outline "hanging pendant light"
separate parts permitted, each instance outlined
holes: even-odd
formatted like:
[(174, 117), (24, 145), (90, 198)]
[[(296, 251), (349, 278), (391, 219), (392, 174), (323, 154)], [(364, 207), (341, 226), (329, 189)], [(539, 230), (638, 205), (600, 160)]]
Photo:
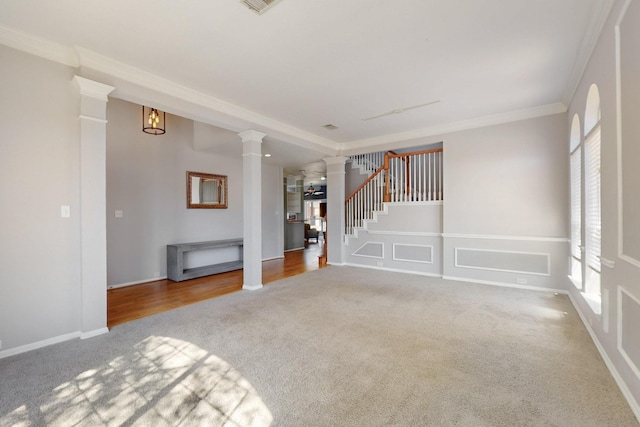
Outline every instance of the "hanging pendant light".
[(142, 109), (142, 128), (143, 132), (154, 135), (163, 135), (166, 131), (165, 112), (160, 112), (155, 108), (143, 106)]

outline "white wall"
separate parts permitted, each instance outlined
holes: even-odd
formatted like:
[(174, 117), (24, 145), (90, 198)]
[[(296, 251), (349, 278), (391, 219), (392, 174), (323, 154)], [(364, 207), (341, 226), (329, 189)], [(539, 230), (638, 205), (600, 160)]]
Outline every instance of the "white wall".
[[(167, 133), (160, 136), (147, 135), (140, 130), (141, 107), (121, 100), (111, 100), (108, 105), (107, 150), (107, 203), (108, 287), (153, 279), (156, 275), (166, 277), (166, 244), (237, 238), (243, 238), (242, 157), (219, 156), (215, 151), (194, 151), (194, 121), (167, 114)], [(282, 233), (277, 233), (281, 208), (281, 169), (273, 166), (263, 165), (263, 204), (263, 258), (282, 256)], [(228, 209), (186, 209), (186, 170), (228, 176)], [(211, 254), (193, 253), (192, 266), (206, 264), (227, 253)], [(206, 138), (208, 134), (202, 125), (198, 124), (197, 138)], [(115, 210), (123, 211), (123, 218), (115, 218)], [(241, 148), (240, 137), (236, 144)]]
[[(640, 2), (631, 0), (627, 13), (623, 14), (628, 1), (616, 0), (611, 13), (596, 46), (569, 107), (568, 122), (577, 113), (584, 124), (586, 100), (590, 85), (597, 84), (601, 102), (601, 183), (602, 257), (611, 262), (609, 267), (603, 266), (601, 278), (602, 313), (598, 314), (591, 310), (581, 292), (576, 287), (570, 286), (572, 298), (626, 397), (631, 403), (636, 415), (640, 417), (640, 335), (637, 330), (640, 317), (640, 258), (637, 254), (640, 247), (640, 214), (638, 210), (638, 184), (640, 180), (640, 169), (638, 165), (638, 142), (640, 138), (640, 105), (638, 101), (640, 94), (640, 76), (638, 66), (640, 62), (640, 50), (638, 32), (640, 25)], [(617, 70), (616, 25), (620, 22), (621, 46), (620, 57), (622, 82), (620, 102), (621, 114), (617, 111), (618, 103), (616, 78)], [(569, 151), (568, 136), (564, 148)]]
[[(75, 70), (0, 45), (0, 207), (0, 261), (0, 339), (4, 350), (77, 332), (80, 328), (80, 299), (79, 178), (79, 97), (71, 82)], [(70, 205), (71, 218), (61, 218), (61, 205)]]

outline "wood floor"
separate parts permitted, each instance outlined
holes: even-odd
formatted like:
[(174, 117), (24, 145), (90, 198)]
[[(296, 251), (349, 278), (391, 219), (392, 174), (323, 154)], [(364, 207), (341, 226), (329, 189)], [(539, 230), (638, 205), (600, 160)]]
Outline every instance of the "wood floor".
[[(107, 294), (107, 324), (109, 328), (130, 321), (201, 301), (241, 290), (243, 281), (242, 270), (229, 272), (181, 282), (174, 282), (167, 279), (115, 289), (108, 289)], [(297, 251), (287, 252), (284, 259), (278, 259), (263, 262), (263, 285), (274, 281), (318, 269), (318, 255), (322, 251), (317, 243), (310, 243), (308, 249)]]

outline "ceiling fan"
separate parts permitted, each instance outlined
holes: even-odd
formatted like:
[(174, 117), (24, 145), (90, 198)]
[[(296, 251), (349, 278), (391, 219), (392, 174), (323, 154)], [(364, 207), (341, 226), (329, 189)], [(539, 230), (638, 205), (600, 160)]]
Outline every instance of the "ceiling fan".
[(408, 107), (395, 109), (378, 115), (361, 119), (361, 120), (366, 121), (386, 116), (391, 115), (400, 114), (406, 111), (423, 107), (435, 104), (440, 102), (440, 100), (435, 100), (430, 102), (422, 104), (412, 106)]
[(305, 192), (305, 196), (323, 195), (325, 193), (322, 191), (316, 191), (312, 183), (311, 183), (309, 187)]

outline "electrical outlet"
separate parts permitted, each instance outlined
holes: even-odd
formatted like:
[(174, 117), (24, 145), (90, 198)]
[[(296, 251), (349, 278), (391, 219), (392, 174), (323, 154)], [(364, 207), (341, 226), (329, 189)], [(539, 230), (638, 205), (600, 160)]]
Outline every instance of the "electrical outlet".
[(121, 210), (116, 210), (115, 213), (115, 217), (118, 218), (122, 218), (123, 216), (123, 211)]
[(381, 261), (379, 261), (376, 263), (378, 267), (382, 267), (383, 266), (383, 262)]
[(517, 284), (526, 285), (527, 283), (527, 279), (525, 278), (517, 278), (516, 281)]
[(70, 216), (70, 206), (68, 205), (62, 205), (61, 208), (61, 217), (64, 218), (69, 218)]
[(160, 273), (158, 272), (154, 272), (153, 275), (154, 278), (160, 277)]

